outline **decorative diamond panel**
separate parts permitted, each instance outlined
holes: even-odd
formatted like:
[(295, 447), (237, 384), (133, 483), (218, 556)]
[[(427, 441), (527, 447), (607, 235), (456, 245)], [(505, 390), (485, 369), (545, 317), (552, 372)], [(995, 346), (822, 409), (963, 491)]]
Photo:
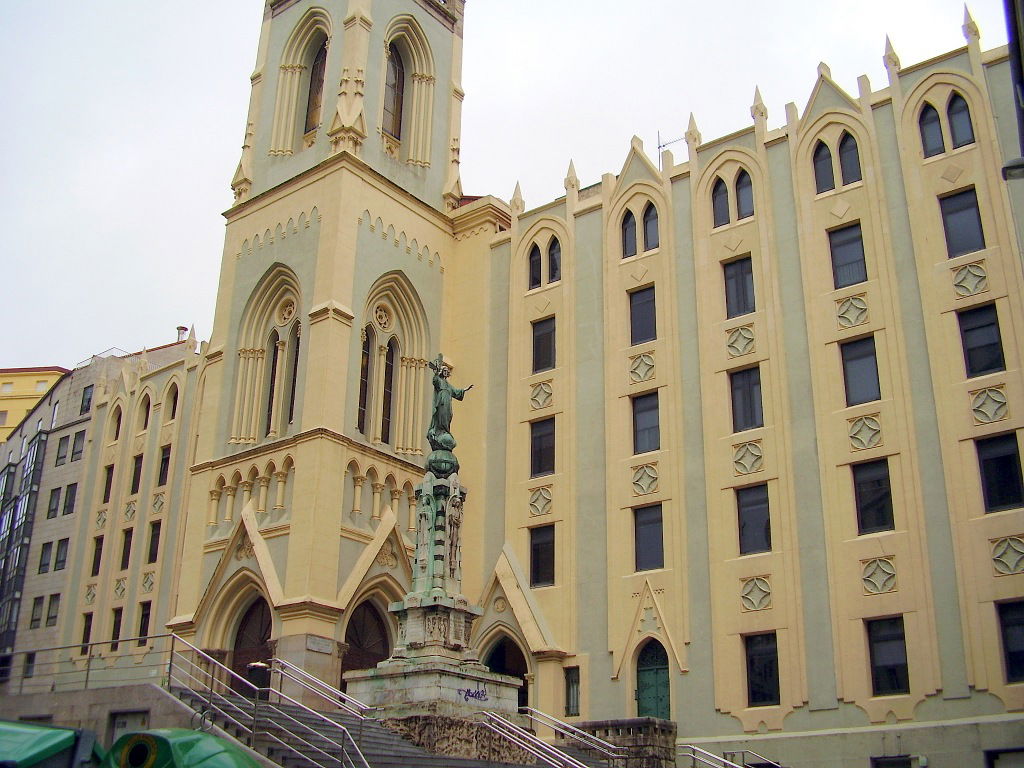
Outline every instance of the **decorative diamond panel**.
[(106, 510), (99, 510), (96, 515), (96, 528), (102, 528), (105, 526), (107, 518)]
[(892, 557), (876, 558), (863, 562), (862, 581), (866, 594), (879, 594), (894, 591), (896, 587), (896, 570)]
[(849, 421), (849, 434), (852, 450), (862, 450), (875, 447), (881, 444), (882, 439), (881, 428), (877, 415), (856, 418)]
[(114, 588), (114, 593), (117, 598), (123, 598), (125, 594), (126, 590), (126, 577), (121, 577), (116, 580)]
[(165, 502), (164, 499), (164, 492), (160, 492), (154, 495), (152, 506), (154, 513), (159, 514), (162, 510)]
[(1006, 575), (1024, 573), (1024, 536), (1010, 536), (997, 539), (992, 542), (992, 555), (993, 567), (996, 575)]
[(149, 593), (153, 589), (155, 582), (155, 572), (152, 571), (148, 571), (143, 574), (142, 585), (143, 592)]
[(1002, 386), (987, 388), (971, 393), (971, 406), (975, 422), (979, 424), (987, 424), (1005, 419), (1008, 415), (1008, 406), (1006, 397)]
[(768, 576), (759, 576), (743, 580), (741, 588), (741, 603), (744, 611), (755, 611), (770, 608), (772, 603), (772, 589)]
[(551, 404), (553, 397), (553, 389), (550, 381), (546, 381), (537, 384), (532, 388), (530, 398), (531, 408), (535, 410), (546, 407)]
[(136, 514), (136, 500), (132, 500), (127, 503), (124, 512), (124, 520), (129, 521), (133, 520)]
[(865, 323), (868, 319), (868, 306), (866, 300), (863, 295), (858, 295), (849, 297), (837, 302), (837, 314), (838, 324), (840, 328), (850, 328)]
[(759, 471), (763, 468), (763, 448), (760, 440), (743, 443), (734, 447), (734, 456), (733, 458), (734, 470), (737, 475), (747, 474)]
[(91, 605), (95, 601), (96, 593), (96, 584), (88, 584), (85, 590), (85, 596), (84, 598), (86, 603)]
[(636, 495), (645, 495), (656, 492), (659, 487), (659, 474), (657, 465), (652, 463), (639, 466), (634, 468), (632, 479), (633, 490)]
[(958, 297), (965, 297), (972, 296), (987, 290), (987, 272), (983, 261), (979, 261), (964, 266), (955, 271), (953, 278), (954, 291)]
[(655, 370), (654, 353), (644, 353), (630, 358), (630, 378), (632, 382), (636, 383), (649, 380), (654, 377)]
[(551, 511), (552, 501), (552, 495), (551, 486), (545, 486), (532, 490), (529, 503), (529, 511), (531, 515), (535, 516), (547, 514)]
[(731, 357), (736, 357), (744, 355), (753, 351), (755, 347), (755, 340), (753, 327), (749, 325), (733, 329), (729, 334), (727, 342), (727, 349)]
[(955, 183), (957, 179), (962, 175), (963, 169), (954, 164), (949, 164), (945, 169), (941, 175), (941, 178), (951, 183)]

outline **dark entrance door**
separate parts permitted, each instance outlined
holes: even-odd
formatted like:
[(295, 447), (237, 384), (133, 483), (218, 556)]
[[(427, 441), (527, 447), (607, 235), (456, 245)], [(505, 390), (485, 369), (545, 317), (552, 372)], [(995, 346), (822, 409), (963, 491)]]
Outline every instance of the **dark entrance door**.
[(670, 702), (668, 664), (667, 654), (663, 646), (656, 640), (649, 640), (642, 649), (637, 660), (637, 690), (636, 694), (639, 717), (653, 717), (663, 719), (670, 719)]
[[(238, 676), (250, 681), (249, 663), (268, 660), (272, 655), (269, 643), (272, 627), (272, 615), (270, 607), (261, 596), (255, 600), (245, 612), (237, 630), (233, 648), (231, 668)], [(252, 690), (233, 678), (231, 688), (237, 692), (249, 695)], [(253, 683), (261, 686), (266, 685), (266, 681), (253, 679)]]
[[(345, 643), (349, 646), (342, 661), (342, 676), (346, 671), (372, 668), (390, 656), (391, 650), (385, 621), (378, 610), (369, 602), (364, 602), (355, 608), (346, 630)], [(343, 676), (339, 687), (345, 691), (345, 682)]]
[(517, 644), (508, 637), (503, 637), (489, 652), (484, 662), (489, 669), (494, 672), (519, 678), (522, 682), (518, 695), (518, 707), (528, 706), (528, 687), (525, 679), (528, 669), (524, 655)]

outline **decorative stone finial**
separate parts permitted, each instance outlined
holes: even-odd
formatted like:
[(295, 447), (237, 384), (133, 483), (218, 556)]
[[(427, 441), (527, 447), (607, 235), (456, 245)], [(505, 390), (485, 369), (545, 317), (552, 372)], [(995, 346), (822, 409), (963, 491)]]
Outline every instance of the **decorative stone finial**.
[(688, 125), (685, 135), (686, 142), (690, 145), (699, 145), (701, 142), (701, 135), (698, 129), (694, 114), (691, 112), (689, 116)]
[(566, 176), (564, 180), (564, 185), (567, 192), (571, 189), (579, 190), (579, 181), (572, 159), (570, 161)]
[(900, 61), (896, 52), (888, 35), (886, 35), (885, 50), (883, 61), (887, 69), (895, 71), (900, 69)]
[(817, 71), (819, 76), (827, 79), (831, 79), (831, 71), (829, 66), (823, 61), (818, 63)]
[(518, 216), (522, 214), (525, 209), (525, 203), (519, 182), (517, 181), (513, 195), (510, 202), (513, 215)]
[(980, 32), (978, 27), (969, 10), (966, 4), (964, 6), (964, 16), (962, 28), (963, 35), (968, 43), (980, 41)]
[(750, 109), (751, 117), (756, 121), (767, 121), (767, 109), (760, 92), (759, 87), (755, 86), (755, 91), (753, 103)]

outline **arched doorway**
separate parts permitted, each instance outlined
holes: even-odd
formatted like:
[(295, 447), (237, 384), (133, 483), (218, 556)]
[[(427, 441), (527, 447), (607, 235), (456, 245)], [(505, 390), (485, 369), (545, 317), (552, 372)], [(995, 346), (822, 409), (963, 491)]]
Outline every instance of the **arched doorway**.
[(528, 687), (525, 677), (528, 672), (528, 667), (524, 655), (517, 644), (506, 635), (496, 644), (492, 647), (483, 663), (493, 672), (518, 678), (523, 682), (518, 693), (518, 706), (523, 707), (528, 706)]
[(340, 687), (345, 691), (344, 673), (351, 670), (372, 668), (390, 656), (391, 650), (386, 622), (375, 606), (369, 601), (364, 601), (355, 608), (346, 628), (345, 641), (348, 647), (342, 660), (342, 676)]
[[(245, 612), (239, 624), (232, 649), (231, 668), (236, 674), (245, 679), (249, 680), (248, 665), (254, 662), (267, 660), (273, 656), (269, 642), (272, 629), (272, 610), (264, 598), (258, 597)], [(232, 688), (240, 693), (249, 693), (247, 687), (232, 679)]]
[(670, 697), (667, 653), (661, 643), (651, 638), (642, 648), (637, 658), (637, 717), (651, 717), (670, 720)]

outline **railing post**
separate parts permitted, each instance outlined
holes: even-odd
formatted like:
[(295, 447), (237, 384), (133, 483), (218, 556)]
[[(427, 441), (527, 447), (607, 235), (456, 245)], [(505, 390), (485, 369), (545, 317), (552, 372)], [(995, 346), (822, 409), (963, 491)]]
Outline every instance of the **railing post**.
[(167, 676), (167, 690), (171, 692), (172, 684), (173, 665), (175, 646), (174, 642), (175, 640), (175, 636), (172, 632), (170, 643), (170, 650), (168, 659)]
[(86, 665), (84, 685), (83, 690), (88, 690), (89, 685), (89, 681), (91, 669), (91, 660), (92, 656), (91, 645), (87, 647)]

